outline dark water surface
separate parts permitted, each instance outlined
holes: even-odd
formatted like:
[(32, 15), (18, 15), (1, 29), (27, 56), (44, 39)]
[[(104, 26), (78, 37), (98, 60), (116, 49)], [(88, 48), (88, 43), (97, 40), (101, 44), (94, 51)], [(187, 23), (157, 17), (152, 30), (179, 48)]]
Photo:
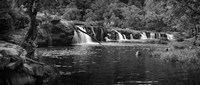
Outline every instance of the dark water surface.
[[(58, 74), (54, 80), (50, 81), (48, 85), (200, 85), (200, 71), (197, 67), (193, 65), (175, 64), (165, 63), (159, 60), (160, 59), (155, 59), (150, 56), (150, 52), (151, 52), (149, 47), (136, 46), (132, 46), (131, 44), (107, 44), (102, 46), (98, 45), (87, 45), (77, 46), (53, 48), (47, 48), (39, 49), (37, 54), (42, 54), (43, 56), (40, 60), (53, 66)], [(141, 51), (141, 56), (137, 57), (135, 55), (136, 51)]]

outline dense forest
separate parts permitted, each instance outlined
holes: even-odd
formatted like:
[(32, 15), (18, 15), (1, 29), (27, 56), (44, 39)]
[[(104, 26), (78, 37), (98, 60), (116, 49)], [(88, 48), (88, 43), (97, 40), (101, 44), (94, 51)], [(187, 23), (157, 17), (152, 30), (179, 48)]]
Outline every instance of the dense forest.
[[(39, 11), (45, 11), (50, 14), (64, 15), (63, 16), (63, 18), (69, 20), (92, 21), (101, 21), (103, 22), (105, 26), (110, 26), (124, 28), (129, 28), (139, 30), (145, 30), (166, 31), (185, 31), (190, 29), (190, 30), (198, 26), (199, 18), (199, 8), (200, 2), (196, 0), (54, 0), (50, 1), (45, 1), (41, 4), (43, 5), (41, 10)], [(56, 2), (54, 3), (52, 5), (52, 2)]]
[[(10, 11), (15, 12), (16, 15), (9, 15), (13, 18), (24, 14), (25, 15), (35, 15), (35, 17), (38, 12), (53, 15), (61, 16), (65, 19), (69, 20), (88, 21), (86, 22), (94, 21), (103, 22), (105, 26), (111, 26), (115, 27), (128, 28), (140, 30), (144, 30), (167, 31), (184, 31), (193, 29), (198, 27), (199, 21), (199, 8), (200, 2), (197, 0), (30, 0), (32, 1), (26, 0), (3, 0), (0, 2), (9, 1), (7, 4), (8, 5), (12, 7), (2, 7), (6, 4), (1, 5), (1, 9), (5, 9), (5, 10), (9, 9)], [(34, 10), (35, 11), (30, 11), (30, 10)]]
[(7, 21), (7, 26), (5, 23), (0, 23), (3, 27), (1, 32), (6, 29), (23, 29), (29, 26), (30, 29), (27, 36), (26, 40), (30, 39), (34, 40), (37, 33), (37, 26), (45, 23), (40, 22), (47, 22), (51, 20), (51, 19), (56, 17), (71, 21), (80, 21), (94, 23), (99, 23), (105, 27), (118, 27), (123, 29), (128, 28), (135, 30), (147, 30), (159, 32), (183, 32), (187, 33), (187, 37), (192, 37), (198, 34), (199, 25), (200, 7), (199, 8), (200, 2), (197, 0), (1, 0), (1, 22)]

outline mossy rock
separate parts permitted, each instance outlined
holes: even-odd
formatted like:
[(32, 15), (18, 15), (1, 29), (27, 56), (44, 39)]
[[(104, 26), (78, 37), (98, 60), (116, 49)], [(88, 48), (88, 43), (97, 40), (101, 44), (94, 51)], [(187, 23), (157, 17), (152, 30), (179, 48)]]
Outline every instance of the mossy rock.
[(25, 50), (21, 47), (17, 45), (2, 41), (0, 41), (0, 53), (2, 56), (0, 60), (1, 62), (2, 60), (1, 64), (1, 68), (10, 68), (14, 69), (18, 66), (25, 61), (25, 57), (27, 53), (26, 50)]
[(44, 79), (52, 77), (54, 76), (54, 73), (53, 68), (52, 68), (49, 66), (44, 64), (30, 59), (26, 57), (27, 52), (21, 46), (6, 42), (2, 41), (0, 41), (0, 76), (0, 85), (42, 85)]

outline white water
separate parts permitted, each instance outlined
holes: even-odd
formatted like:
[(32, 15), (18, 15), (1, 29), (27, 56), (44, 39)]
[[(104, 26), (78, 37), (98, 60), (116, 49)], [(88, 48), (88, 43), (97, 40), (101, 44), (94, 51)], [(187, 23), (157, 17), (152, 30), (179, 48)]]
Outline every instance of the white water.
[(141, 39), (147, 39), (146, 33), (144, 32), (140, 33), (141, 35)]
[[(78, 30), (78, 32), (76, 31), (74, 31), (73, 42), (73, 43), (78, 44), (94, 44), (94, 42), (92, 42), (92, 38), (86, 34)], [(85, 28), (80, 26), (76, 26), (76, 27), (85, 32), (86, 32), (86, 29)]]
[(158, 38), (161, 38), (161, 34), (159, 32), (158, 34)]
[(151, 39), (155, 39), (155, 33), (150, 33), (150, 37)]
[(124, 40), (124, 39), (121, 33), (115, 30), (115, 31), (118, 35), (118, 41), (120, 41)]
[(126, 35), (124, 33), (123, 36), (124, 40), (127, 40)]
[(168, 41), (169, 40), (173, 40), (174, 39), (172, 34), (166, 34), (167, 36)]
[(133, 39), (133, 34), (130, 34), (130, 39), (133, 40), (134, 38)]

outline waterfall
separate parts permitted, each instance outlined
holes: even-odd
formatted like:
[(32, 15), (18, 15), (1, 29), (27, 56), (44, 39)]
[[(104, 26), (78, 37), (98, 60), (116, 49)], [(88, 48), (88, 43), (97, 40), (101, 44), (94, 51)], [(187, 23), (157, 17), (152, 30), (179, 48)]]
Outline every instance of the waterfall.
[(124, 33), (123, 36), (124, 40), (127, 40), (126, 35)]
[(150, 33), (150, 37), (151, 39), (155, 39), (155, 33)]
[(167, 36), (168, 41), (169, 40), (173, 40), (174, 39), (172, 34), (166, 34)]
[[(92, 38), (86, 34), (78, 30), (78, 32), (76, 31), (74, 31), (73, 42), (73, 43), (80, 44), (92, 44), (93, 42), (92, 43)], [(86, 32), (86, 29), (85, 28), (80, 26), (76, 26), (76, 27), (85, 32)]]
[(124, 40), (124, 39), (121, 33), (115, 30), (116, 34), (117, 32), (118, 38), (119, 41)]
[(141, 35), (141, 39), (147, 39), (146, 33), (144, 32), (140, 33)]
[(133, 39), (133, 34), (130, 34), (130, 39), (133, 40), (134, 38)]

